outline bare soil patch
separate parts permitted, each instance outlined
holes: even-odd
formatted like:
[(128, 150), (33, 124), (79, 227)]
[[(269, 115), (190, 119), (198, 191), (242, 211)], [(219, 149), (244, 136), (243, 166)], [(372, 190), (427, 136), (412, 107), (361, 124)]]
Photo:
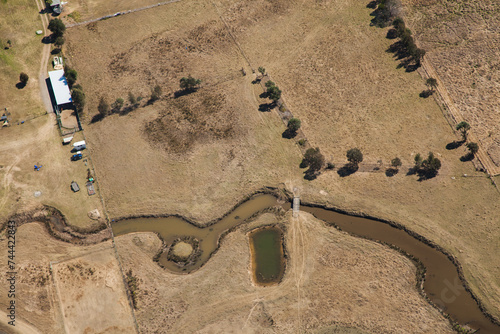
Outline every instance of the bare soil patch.
[[(117, 237), (116, 242), (125, 269), (133, 269), (139, 281), (136, 314), (141, 332), (152, 333), (158, 330), (173, 332), (217, 332), (262, 333), (325, 332), (335, 324), (340, 333), (361, 332), (452, 333), (450, 325), (439, 313), (422, 299), (415, 288), (415, 268), (410, 261), (393, 250), (373, 242), (349, 236), (323, 224), (306, 214), (301, 214), (299, 221), (290, 221), (291, 217), (287, 215), (286, 249), (289, 260), (284, 279), (279, 285), (268, 287), (258, 287), (252, 284), (250, 254), (246, 232), (258, 226), (277, 223), (273, 214), (265, 214), (255, 221), (229, 234), (223, 241), (220, 249), (204, 267), (190, 275), (175, 275), (161, 269), (150, 259), (161, 245), (161, 241), (152, 233), (138, 233)], [(171, 284), (158, 284), (157, 281), (169, 281)]]
[(54, 279), (57, 289), (65, 322), (65, 328), (67, 332), (76, 333), (100, 332), (111, 333), (136, 333), (132, 317), (132, 313), (124, 286), (118, 263), (114, 255), (113, 248), (66, 261), (63, 261), (53, 265)]

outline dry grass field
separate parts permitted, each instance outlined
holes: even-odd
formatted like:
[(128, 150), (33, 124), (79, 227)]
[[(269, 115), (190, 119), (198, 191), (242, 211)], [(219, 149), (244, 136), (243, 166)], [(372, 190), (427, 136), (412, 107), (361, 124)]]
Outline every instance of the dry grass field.
[[(91, 333), (103, 332), (103, 325), (115, 325), (122, 328), (131, 324), (131, 315), (124, 289), (110, 241), (92, 246), (76, 246), (52, 238), (46, 231), (42, 224), (32, 223), (23, 225), (17, 230), (16, 237), (15, 259), (17, 275), (16, 286), (16, 329), (18, 328), (17, 322), (24, 325), (19, 327), (20, 333), (64, 333), (64, 325), (69, 326), (71, 333), (82, 333), (87, 326)], [(84, 264), (94, 269), (90, 278), (86, 275), (67, 275), (67, 265), (74, 265), (79, 263)], [(72, 314), (65, 306), (72, 305), (75, 301), (79, 301), (79, 315)], [(1, 293), (0, 298), (0, 304), (4, 311), (9, 300), (6, 293)], [(12, 327), (6, 324), (6, 317), (2, 316), (0, 330), (8, 326), (6, 330), (11, 333)], [(0, 242), (2, 248), (7, 250), (7, 239), (3, 232)], [(2, 256), (0, 260), (1, 268), (7, 268), (7, 256)], [(50, 270), (51, 261), (54, 271), (57, 275), (57, 288)], [(6, 270), (2, 270), (0, 277), (4, 282), (7, 278)], [(102, 315), (113, 314), (115, 319), (103, 319)], [(83, 320), (85, 324), (75, 330), (73, 326)], [(110, 310), (99, 313), (99, 307), (106, 307)], [(92, 298), (95, 305), (86, 304), (82, 301), (88, 301)], [(58, 292), (64, 302), (64, 307), (60, 303)], [(65, 312), (65, 317), (61, 314), (63, 307)], [(74, 271), (78, 273), (79, 269), (75, 267)], [(112, 322), (117, 320), (123, 323)], [(70, 296), (75, 297), (71, 301)]]
[(477, 1), (463, 0), (450, 2), (441, 0), (423, 1), (408, 1), (406, 18), (412, 28), (420, 45), (427, 50), (427, 55), (463, 116), (471, 125), (478, 139), (497, 165), (500, 166), (500, 61), (500, 2), (493, 0)]
[[(348, 148), (360, 147), (367, 163), (386, 163), (398, 155), (406, 166), (411, 165), (415, 154), (432, 151), (444, 162), (437, 178), (420, 182), (402, 172), (391, 178), (382, 173), (358, 173), (342, 178), (334, 171), (324, 172), (315, 182), (304, 181), (298, 165), (300, 154), (293, 142), (280, 138), (284, 127), (274, 112), (264, 114), (258, 111), (260, 91), (250, 74), (243, 78), (239, 69), (249, 69), (228, 35), (214, 7), (208, 2), (185, 1), (155, 9), (69, 29), (68, 34), (68, 54), (88, 95), (87, 124), (97, 112), (97, 104), (101, 95), (110, 102), (119, 97), (126, 98), (128, 92), (147, 98), (153, 85), (160, 84), (165, 96), (155, 103), (122, 116), (112, 115), (85, 128), (110, 217), (145, 214), (176, 213), (204, 222), (219, 217), (247, 194), (264, 186), (285, 185), (289, 190), (299, 186), (304, 200), (321, 203), (398, 222), (441, 245), (458, 259), (472, 288), (491, 313), (500, 318), (500, 269), (496, 264), (500, 233), (498, 218), (500, 196), (489, 180), (469, 163), (459, 161), (466, 149), (447, 150), (445, 145), (457, 139), (433, 99), (421, 99), (418, 94), (427, 87), (417, 72), (406, 73), (387, 51), (392, 41), (385, 38), (386, 30), (370, 26), (370, 12), (365, 3), (356, 1), (303, 3), (296, 1), (245, 1), (228, 0), (216, 2), (217, 8), (254, 67), (264, 66), (281, 89), (286, 103), (301, 122), (311, 145), (320, 147), (326, 158), (341, 168)], [(198, 92), (176, 99), (172, 98), (180, 78), (190, 74), (204, 82)], [(232, 128), (228, 138), (216, 137), (210, 129), (221, 130)], [(221, 96), (219, 105), (203, 102), (213, 96)], [(210, 105), (215, 105), (218, 112), (208, 113)]]
[(253, 228), (277, 222), (275, 215), (267, 214), (227, 235), (223, 240), (221, 247), (205, 266), (191, 275), (176, 275), (161, 269), (152, 259), (162, 242), (153, 233), (135, 233), (115, 238), (125, 271), (132, 270), (138, 281), (138, 300), (136, 314), (141, 333), (169, 332), (228, 333), (452, 333), (449, 323), (433, 308), (422, 299), (415, 287), (415, 267), (409, 260), (396, 252), (379, 244), (350, 236), (325, 225), (308, 214), (303, 213), (294, 221), (289, 213), (285, 218), (287, 229), (286, 234), (287, 268), (281, 284), (268, 287), (258, 287), (252, 283), (250, 252), (247, 233)]

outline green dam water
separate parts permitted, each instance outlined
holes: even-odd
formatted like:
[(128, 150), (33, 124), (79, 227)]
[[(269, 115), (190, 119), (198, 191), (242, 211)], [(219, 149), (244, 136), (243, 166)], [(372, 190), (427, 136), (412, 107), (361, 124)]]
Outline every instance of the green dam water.
[(278, 283), (283, 275), (285, 267), (282, 240), (282, 233), (280, 229), (275, 227), (258, 229), (250, 234), (250, 244), (252, 251), (252, 269), (254, 274), (254, 278), (257, 283), (263, 284)]

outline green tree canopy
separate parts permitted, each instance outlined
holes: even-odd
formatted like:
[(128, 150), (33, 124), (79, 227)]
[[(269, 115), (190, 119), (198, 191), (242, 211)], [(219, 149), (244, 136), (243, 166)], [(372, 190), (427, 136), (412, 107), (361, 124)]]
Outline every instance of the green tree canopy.
[(282, 91), (276, 86), (272, 86), (267, 88), (267, 94), (269, 98), (275, 102), (277, 102), (281, 97)]
[(151, 96), (150, 100), (152, 101), (156, 101), (157, 100), (161, 97), (162, 93), (162, 88), (158, 85), (156, 85), (152, 90)]
[(363, 161), (363, 155), (361, 151), (357, 148), (353, 148), (348, 150), (346, 155), (349, 162), (354, 165), (356, 166), (361, 162)]
[(56, 18), (57, 19), (52, 19), (49, 23), (48, 28), (53, 34), (55, 38), (63, 36), (64, 33), (66, 28), (64, 24), (61, 20)]
[(478, 144), (474, 142), (471, 142), (466, 145), (466, 146), (472, 155), (475, 155), (478, 151), (479, 149), (479, 145)]
[(73, 88), (71, 92), (73, 103), (78, 113), (82, 112), (86, 102), (86, 97), (82, 89), (80, 88)]
[(20, 76), (19, 78), (20, 82), (24, 85), (26, 85), (29, 79), (28, 73), (27, 75), (26, 73), (22, 72), (21, 74), (20, 72)]
[(287, 127), (292, 133), (296, 133), (301, 126), (301, 122), (300, 119), (296, 118), (291, 118), (288, 122)]
[(428, 158), (423, 161), (422, 164), (422, 168), (423, 168), (425, 172), (429, 173), (436, 174), (437, 172), (441, 167), (441, 161), (437, 158), (434, 156), (433, 152), (429, 152)]
[(180, 79), (180, 88), (187, 91), (192, 91), (196, 90), (201, 83), (201, 81), (200, 79), (196, 79), (189, 75), (188, 77), (184, 77)]
[(324, 156), (323, 155), (318, 147), (314, 148), (309, 148), (306, 152), (304, 156), (303, 163), (307, 166), (314, 172), (316, 172), (320, 170), (323, 166), (325, 162)]
[(468, 132), (470, 129), (470, 124), (465, 121), (461, 121), (463, 122), (458, 123), (456, 127), (456, 130), (460, 131), (462, 135), (464, 141), (467, 140), (467, 136)]
[(261, 67), (258, 68), (258, 71), (262, 76), (265, 75), (266, 70), (265, 69), (265, 68), (261, 66)]
[(273, 81), (269, 80), (265, 83), (265, 87), (269, 88), (275, 86), (275, 83)]
[(105, 101), (104, 97), (101, 97), (99, 102), (98, 109), (99, 113), (104, 117), (109, 114), (109, 110), (110, 110), (109, 104)]
[(434, 90), (438, 85), (437, 81), (436, 79), (431, 77), (426, 80), (426, 84), (433, 92)]
[(65, 39), (61, 36), (60, 36), (56, 38), (54, 44), (56, 47), (60, 47), (65, 44)]
[(397, 157), (391, 160), (391, 166), (395, 168), (399, 168), (402, 164), (402, 163), (399, 157)]

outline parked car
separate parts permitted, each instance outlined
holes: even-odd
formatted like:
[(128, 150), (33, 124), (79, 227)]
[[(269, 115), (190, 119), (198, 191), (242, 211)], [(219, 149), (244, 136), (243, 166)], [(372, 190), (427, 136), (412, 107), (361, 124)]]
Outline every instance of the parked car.
[(76, 161), (82, 159), (83, 157), (82, 153), (80, 152), (82, 151), (78, 151), (78, 152), (75, 153), (77, 154), (72, 155), (71, 159), (72, 161)]

